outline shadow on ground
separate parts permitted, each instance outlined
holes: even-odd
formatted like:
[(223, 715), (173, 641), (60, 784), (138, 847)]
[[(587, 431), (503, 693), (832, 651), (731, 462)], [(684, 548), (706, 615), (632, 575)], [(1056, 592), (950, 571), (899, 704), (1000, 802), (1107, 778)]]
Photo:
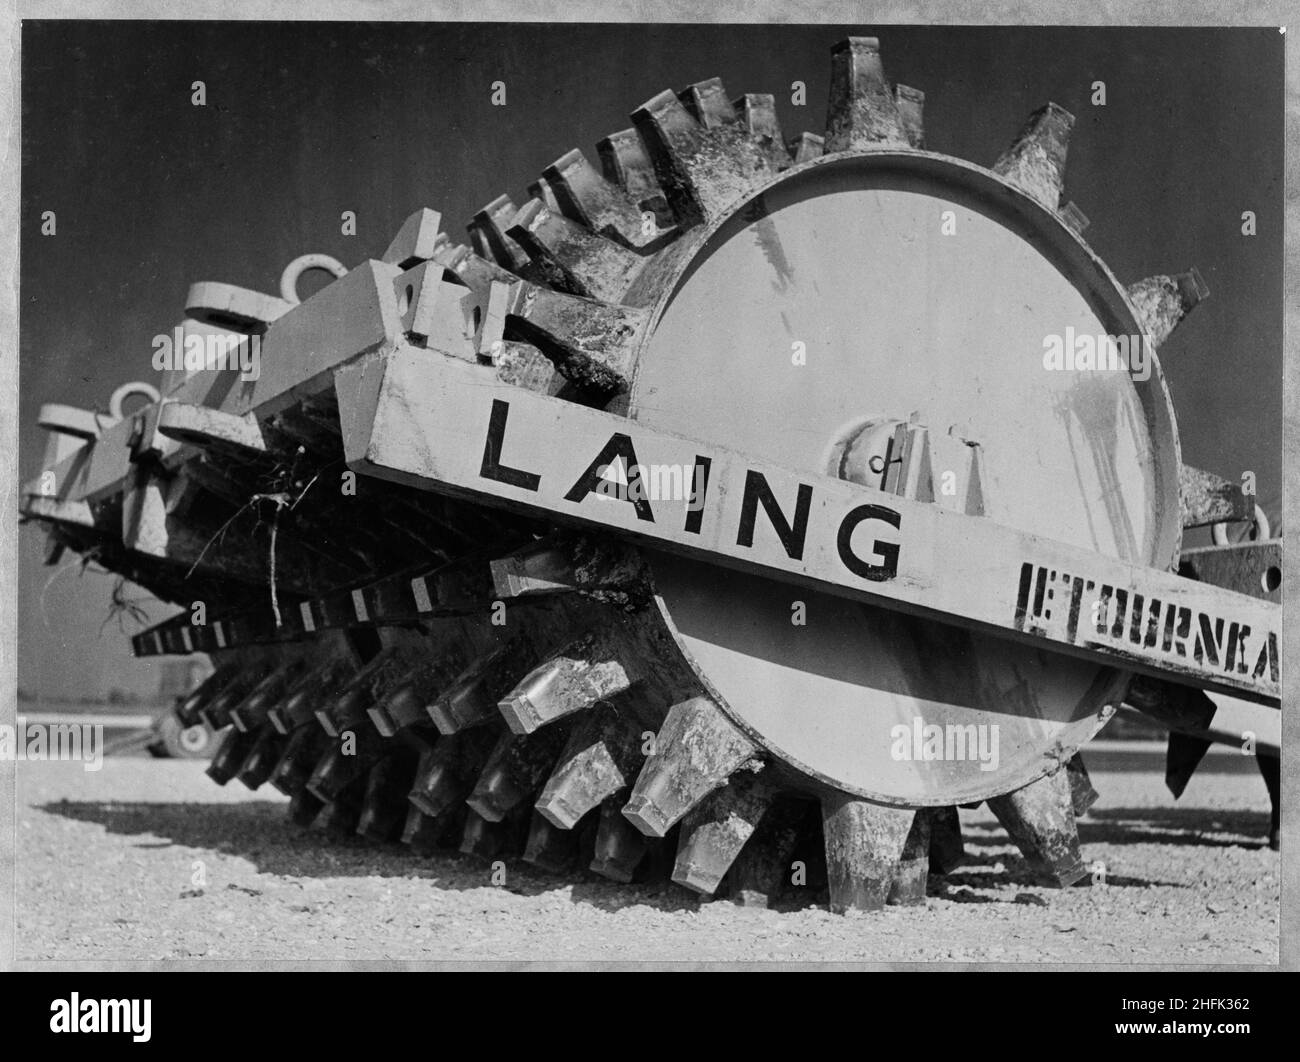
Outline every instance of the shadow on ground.
[[(485, 861), (449, 850), (421, 858), (400, 844), (379, 844), (360, 838), (334, 838), (317, 829), (303, 830), (288, 821), (284, 802), (254, 801), (235, 804), (87, 802), (59, 801), (37, 806), (42, 812), (96, 825), (113, 834), (139, 838), (134, 848), (164, 849), (176, 846), (217, 852), (250, 861), (260, 873), (290, 877), (422, 877), (435, 880), (440, 888), (475, 890), (487, 884)], [(1269, 820), (1266, 814), (1248, 811), (1218, 811), (1190, 808), (1110, 808), (1093, 813), (1079, 824), (1083, 846), (1096, 844), (1142, 844), (1261, 848)], [(961, 903), (1007, 903), (1007, 888), (1036, 889), (1045, 883), (995, 824), (965, 824), (966, 861), (952, 874), (931, 877), (929, 895)], [(644, 904), (663, 911), (696, 910), (702, 901), (683, 889), (660, 881), (621, 885), (584, 871), (560, 879), (518, 860), (509, 860), (508, 891), (529, 896), (566, 890), (571, 901), (611, 911)], [(826, 901), (823, 869), (809, 867), (810, 886), (774, 905), (780, 909), (798, 909)], [(1108, 887), (1142, 887), (1173, 884), (1149, 879), (1108, 876)], [(1035, 903), (1033, 893), (1018, 893), (1012, 902)]]
[[(421, 857), (399, 843), (379, 843), (360, 837), (335, 837), (318, 828), (302, 829), (288, 821), (286, 802), (254, 801), (231, 804), (57, 801), (35, 806), (35, 810), (103, 827), (108, 833), (141, 838), (131, 847), (158, 850), (175, 846), (215, 852), (249, 861), (259, 873), (294, 878), (371, 877), (426, 878), (441, 888), (468, 890), (483, 888), (489, 881), (489, 865), (485, 860), (449, 849)], [(562, 878), (545, 873), (519, 859), (508, 859), (507, 891), (525, 896), (570, 890), (570, 900), (612, 911), (642, 903), (667, 912), (698, 909), (701, 899), (667, 882), (619, 884), (586, 871)]]
[(1268, 813), (1243, 810), (1212, 810), (1194, 807), (1142, 809), (1108, 808), (1092, 812), (1079, 823), (1080, 843), (1187, 845), (1201, 847), (1239, 847), (1249, 849), (1266, 848), (1271, 819)]

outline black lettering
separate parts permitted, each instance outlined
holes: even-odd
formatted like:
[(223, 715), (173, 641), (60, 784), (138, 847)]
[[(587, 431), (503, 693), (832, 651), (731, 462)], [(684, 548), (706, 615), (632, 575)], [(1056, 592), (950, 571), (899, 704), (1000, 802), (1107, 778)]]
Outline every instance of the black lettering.
[[(1033, 605), (1033, 614), (1035, 619), (1042, 618), (1044, 613), (1046, 590), (1052, 574), (1047, 569), (1040, 567), (1038, 571), (1038, 580), (1035, 590)], [(1037, 629), (1033, 633), (1039, 633)]]
[(1230, 625), (1228, 639), (1228, 647), (1226, 657), (1224, 661), (1224, 670), (1231, 672), (1235, 670), (1242, 674), (1246, 674), (1248, 670), (1246, 658), (1247, 648), (1246, 641), (1251, 632), (1249, 625), (1240, 625), (1234, 622)]
[(1269, 632), (1259, 654), (1252, 673), (1252, 678), (1258, 679), (1264, 675), (1266, 669), (1269, 673), (1269, 678), (1272, 683), (1277, 683), (1279, 678), (1277, 652), (1277, 643), (1276, 634)]
[(1023, 632), (1028, 612), (1030, 591), (1032, 587), (1034, 566), (1027, 562), (1022, 562), (1014, 623), (1015, 629)]
[(684, 526), (686, 532), (699, 534), (701, 528), (712, 458), (696, 455), (689, 496), (688, 509)]
[(1097, 606), (1094, 613), (1095, 629), (1094, 634), (1104, 636), (1107, 632), (1107, 625), (1113, 592), (1113, 588), (1106, 584), (1102, 584), (1097, 601)]
[(582, 502), (587, 495), (596, 491), (604, 480), (602, 473), (612, 465), (617, 458), (622, 458), (627, 481), (626, 500), (633, 504), (639, 519), (654, 523), (653, 513), (640, 474), (640, 466), (630, 437), (622, 433), (613, 433), (601, 451), (566, 494), (565, 501)]
[(1115, 640), (1122, 640), (1124, 633), (1124, 625), (1128, 604), (1128, 591), (1117, 588), (1114, 591), (1114, 599), (1116, 603), (1116, 610), (1113, 625), (1111, 631), (1111, 638)]
[(1161, 645), (1161, 650), (1166, 653), (1170, 652), (1173, 644), (1174, 626), (1177, 610), (1175, 606), (1169, 605), (1164, 616), (1164, 627)]
[(1179, 607), (1177, 611), (1177, 625), (1175, 629), (1175, 639), (1173, 645), (1175, 654), (1180, 657), (1186, 657), (1186, 640), (1190, 637), (1192, 612), (1188, 607)]
[(737, 541), (738, 546), (752, 547), (755, 529), (757, 506), (760, 502), (784, 549), (791, 558), (797, 560), (802, 558), (813, 489), (811, 485), (799, 484), (793, 523), (787, 521), (765, 477), (757, 472), (747, 469)]
[(493, 399), (480, 476), (485, 478), (531, 491), (537, 491), (541, 475), (501, 465), (500, 459), (509, 406), (508, 401)]
[(1142, 638), (1141, 625), (1142, 615), (1145, 599), (1142, 594), (1134, 594), (1132, 601), (1132, 606), (1130, 630), (1130, 640), (1135, 644), (1141, 644)]
[(1199, 635), (1194, 646), (1194, 658), (1198, 663), (1205, 662), (1217, 668), (1220, 664), (1219, 650), (1223, 643), (1224, 623), (1223, 618), (1213, 619), (1205, 613), (1199, 613)]
[(1159, 600), (1153, 598), (1147, 602), (1147, 624), (1146, 635), (1142, 645), (1147, 648), (1153, 648), (1158, 645), (1160, 622), (1163, 605)]
[[(1072, 587), (1067, 622), (1067, 641), (1072, 643), (1076, 641), (1078, 629), (1078, 623), (1085, 586), (1085, 580), (1080, 577), (1074, 577)], [(1087, 590), (1093, 590), (1094, 584), (1087, 580), (1086, 585)]]
[(867, 504), (855, 508), (846, 515), (841, 523), (837, 538), (837, 548), (841, 560), (851, 573), (872, 581), (884, 581), (897, 575), (897, 564), (900, 548), (898, 544), (875, 540), (872, 547), (883, 563), (875, 565), (866, 562), (852, 552), (852, 536), (859, 524), (871, 519), (877, 519), (899, 528), (901, 524), (901, 516), (898, 512), (879, 505)]

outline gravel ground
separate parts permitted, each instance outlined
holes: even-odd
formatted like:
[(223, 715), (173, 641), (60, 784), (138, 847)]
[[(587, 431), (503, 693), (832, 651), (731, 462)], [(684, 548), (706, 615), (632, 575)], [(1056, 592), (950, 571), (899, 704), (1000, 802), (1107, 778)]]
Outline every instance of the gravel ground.
[(1180, 802), (1173, 802), (1156, 772), (1092, 772), (1101, 799), (1080, 826), (1086, 862), (1105, 864), (1105, 885), (1061, 891), (1036, 886), (1021, 857), (985, 809), (961, 812), (970, 862), (933, 891), (927, 906), (840, 918), (809, 904), (754, 911), (726, 901), (700, 902), (679, 888), (618, 886), (591, 875), (565, 885), (519, 861), (510, 863), (504, 886), (492, 886), (487, 864), (454, 853), (418, 860), (399, 847), (332, 841), (290, 826), (280, 794), (212, 785), (199, 762), (108, 758), (98, 774), (64, 763), (18, 764), (16, 958), (95, 961), (177, 959), (349, 961), (358, 959), (576, 962), (904, 962), (1276, 963), (1278, 946), (1280, 856), (1263, 845), (1269, 803), (1257, 774), (1198, 774)]

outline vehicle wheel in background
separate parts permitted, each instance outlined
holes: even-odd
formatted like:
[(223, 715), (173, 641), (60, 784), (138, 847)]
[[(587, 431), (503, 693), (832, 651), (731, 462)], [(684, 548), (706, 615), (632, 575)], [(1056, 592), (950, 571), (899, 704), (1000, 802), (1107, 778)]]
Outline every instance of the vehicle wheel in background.
[(215, 748), (214, 734), (208, 726), (202, 723), (189, 727), (184, 727), (171, 713), (167, 713), (159, 722), (158, 727), (160, 742), (152, 746), (150, 750), (156, 756), (163, 755), (175, 758), (202, 759), (210, 758)]

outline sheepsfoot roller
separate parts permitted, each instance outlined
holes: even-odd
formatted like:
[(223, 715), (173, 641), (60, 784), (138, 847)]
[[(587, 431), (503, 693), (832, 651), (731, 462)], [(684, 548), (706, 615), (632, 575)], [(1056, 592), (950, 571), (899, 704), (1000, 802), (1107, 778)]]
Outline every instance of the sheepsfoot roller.
[[(986, 802), (1045, 883), (1086, 881), (1076, 822), (1096, 797), (1078, 751), (1141, 683), (1137, 707), (1195, 732), (1206, 695), (1277, 709), (1279, 598), (1176, 573), (1183, 527), (1247, 519), (1247, 499), (1224, 479), (1181, 466), (1175, 416), (1156, 351), (1207, 291), (1195, 270), (1121, 284), (1082, 240), (1083, 214), (1062, 197), (1071, 115), (1048, 103), (988, 168), (928, 149), (921, 91), (887, 83), (875, 39), (861, 38), (835, 48), (826, 130), (786, 139), (769, 95), (729, 96), (717, 79), (653, 97), (598, 147), (599, 166), (575, 149), (544, 170), (522, 207), (500, 195), (471, 219), (469, 247), (453, 242), (433, 209), (415, 211), (383, 252), (349, 270), (314, 255), (291, 264), (278, 298), (223, 284), (195, 284), (175, 341), (186, 350), (144, 407), (106, 419), (52, 407), (48, 473), (26, 491), (23, 513), (49, 527), (53, 555), (72, 548), (182, 608), (133, 640), (137, 654), (208, 652), (217, 670), (177, 710), (229, 730), (210, 770), (215, 780), (278, 787), (298, 823), (494, 859), (520, 854), (543, 870), (636, 882), (664, 874), (688, 889), (750, 903), (826, 901), (835, 911), (924, 902), (929, 879), (958, 872), (964, 856), (958, 807)], [(303, 267), (327, 267), (337, 279), (300, 304), (293, 283)]]

